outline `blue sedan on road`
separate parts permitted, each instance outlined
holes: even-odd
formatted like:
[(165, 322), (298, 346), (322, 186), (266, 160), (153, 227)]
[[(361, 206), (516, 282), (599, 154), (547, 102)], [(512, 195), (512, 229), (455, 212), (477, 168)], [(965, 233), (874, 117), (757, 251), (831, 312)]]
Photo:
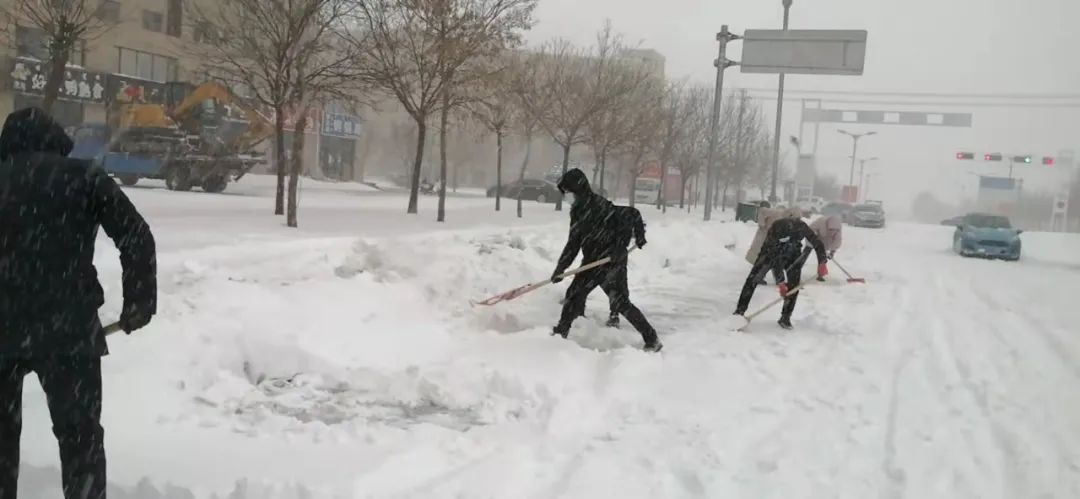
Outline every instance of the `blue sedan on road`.
[(953, 250), (960, 255), (1013, 261), (1020, 260), (1022, 245), (1020, 238), (1021, 230), (1013, 228), (1008, 218), (1000, 215), (973, 213), (964, 216), (955, 229), (953, 241)]

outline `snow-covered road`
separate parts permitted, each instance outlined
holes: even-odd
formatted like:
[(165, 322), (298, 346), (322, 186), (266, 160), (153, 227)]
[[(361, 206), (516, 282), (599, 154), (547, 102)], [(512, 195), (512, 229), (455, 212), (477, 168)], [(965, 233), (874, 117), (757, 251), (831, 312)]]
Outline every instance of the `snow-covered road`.
[[(962, 259), (949, 252), (950, 229), (894, 223), (884, 230), (847, 229), (840, 262), (869, 282), (847, 285), (836, 268), (828, 283), (808, 287), (795, 314), (796, 332), (782, 332), (770, 311), (744, 335), (722, 330), (748, 266), (742, 258), (754, 227), (646, 209), (650, 246), (631, 257), (631, 296), (660, 331), (667, 348), (659, 355), (642, 353), (636, 332), (603, 328), (607, 300), (598, 292), (566, 341), (548, 337), (564, 286), (552, 286), (495, 308), (471, 308), (467, 302), (548, 275), (566, 234), (562, 216), (534, 209), (523, 225), (511, 216), (484, 215), (487, 200), (455, 199), (449, 231), (404, 217), (402, 198), (389, 203), (371, 234), (358, 225), (343, 237), (314, 229), (300, 238), (274, 228), (252, 230), (256, 236), (184, 224), (188, 207), (172, 204), (176, 193), (137, 193), (165, 243), (160, 260), (161, 314), (147, 330), (113, 339), (106, 363), (105, 422), (114, 497), (262, 497), (654, 498), (659, 497), (985, 498), (1080, 497), (1080, 315), (1071, 292), (1080, 276), (1080, 236), (1024, 233), (1025, 258), (1018, 264)], [(23, 448), (26, 497), (55, 497), (56, 452), (40, 387), (27, 383)], [(100, 250), (100, 268), (110, 287), (106, 315), (119, 309), (115, 250)], [(224, 210), (198, 215), (234, 228), (252, 227), (254, 216)], [(306, 197), (315, 213), (338, 206), (345, 194)], [(775, 296), (772, 288), (761, 288), (752, 308)]]

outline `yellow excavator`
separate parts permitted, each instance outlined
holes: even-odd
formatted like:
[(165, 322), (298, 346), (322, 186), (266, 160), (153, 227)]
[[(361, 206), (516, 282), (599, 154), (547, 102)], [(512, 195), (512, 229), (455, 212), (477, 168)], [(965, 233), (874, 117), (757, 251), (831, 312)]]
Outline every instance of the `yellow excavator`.
[(199, 185), (207, 192), (222, 192), (230, 180), (237, 180), (258, 164), (264, 163), (264, 157), (255, 148), (272, 135), (273, 127), (269, 119), (219, 82), (209, 81), (196, 86), (182, 81), (165, 83), (163, 105), (135, 101), (113, 103), (108, 110), (107, 124), (101, 125), (83, 125), (76, 130), (76, 154), (97, 161), (126, 185), (132, 185), (142, 178), (164, 178), (169, 189), (185, 191)]

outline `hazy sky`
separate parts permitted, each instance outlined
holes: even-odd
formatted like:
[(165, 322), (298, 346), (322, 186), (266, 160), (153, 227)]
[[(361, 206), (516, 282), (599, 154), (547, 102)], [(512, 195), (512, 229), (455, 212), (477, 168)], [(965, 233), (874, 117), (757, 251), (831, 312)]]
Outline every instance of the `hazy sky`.
[[(792, 75), (787, 78), (789, 89), (1017, 94), (1080, 94), (1080, 58), (1075, 55), (1080, 36), (1080, 0), (795, 0), (791, 13), (791, 29), (867, 29), (869, 33), (865, 75), (857, 77)], [(875, 129), (879, 135), (860, 141), (859, 157), (880, 156), (871, 195), (900, 203), (892, 208), (907, 212), (910, 196), (927, 188), (942, 196), (972, 195), (975, 177), (965, 173), (1000, 174), (1007, 170), (978, 162), (958, 162), (953, 158), (957, 150), (1053, 155), (1062, 149), (1080, 148), (1080, 108), (1000, 108), (930, 105), (898, 108), (879, 104), (835, 104), (828, 108), (973, 112), (975, 125), (970, 129), (887, 126), (878, 127), (838, 126), (854, 131)], [(714, 37), (721, 24), (728, 24), (736, 34), (747, 28), (780, 28), (782, 16), (781, 0), (541, 0), (537, 15), (539, 22), (528, 38), (534, 43), (557, 36), (588, 45), (605, 19), (610, 19), (627, 40), (660, 51), (667, 59), (668, 77), (683, 77), (711, 86), (716, 48)], [(835, 132), (837, 125), (822, 125), (818, 169), (847, 177), (851, 140)], [(727, 70), (726, 87), (776, 87), (776, 76), (740, 74), (737, 67)], [(1050, 189), (1063, 174), (1032, 167), (1022, 173), (1027, 185)], [(783, 136), (796, 135), (799, 127), (799, 101), (786, 101)], [(775, 101), (765, 104), (770, 123), (775, 119)], [(742, 45), (735, 42), (728, 55), (738, 60)]]

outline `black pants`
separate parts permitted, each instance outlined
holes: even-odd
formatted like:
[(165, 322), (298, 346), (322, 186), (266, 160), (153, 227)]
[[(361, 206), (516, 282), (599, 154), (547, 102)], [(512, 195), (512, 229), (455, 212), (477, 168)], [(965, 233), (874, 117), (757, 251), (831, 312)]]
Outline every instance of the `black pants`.
[(30, 372), (36, 372), (45, 394), (60, 452), (63, 491), (65, 499), (104, 499), (106, 489), (106, 464), (100, 415), (102, 395), (101, 360), (100, 356), (59, 356), (39, 359), (9, 359), (0, 357), (0, 499), (16, 499), (19, 468), (23, 378)]
[[(756, 288), (760, 281), (772, 266), (772, 262), (763, 257), (759, 257), (752, 267), (742, 289), (736, 309), (736, 313), (742, 314), (746, 312)], [(793, 289), (801, 283), (801, 275), (803, 266), (812, 249), (808, 248), (799, 253), (793, 253), (780, 255), (781, 266), (786, 269), (786, 278), (789, 289)], [(790, 318), (797, 301), (798, 293), (792, 293), (785, 298), (781, 316)]]
[(555, 332), (564, 335), (568, 332), (574, 319), (584, 314), (587, 297), (596, 287), (600, 287), (608, 297), (612, 309), (626, 318), (642, 336), (647, 345), (657, 341), (657, 333), (640, 310), (630, 302), (627, 278), (626, 264), (617, 262), (587, 271), (575, 276), (567, 291), (559, 323), (555, 328)]

